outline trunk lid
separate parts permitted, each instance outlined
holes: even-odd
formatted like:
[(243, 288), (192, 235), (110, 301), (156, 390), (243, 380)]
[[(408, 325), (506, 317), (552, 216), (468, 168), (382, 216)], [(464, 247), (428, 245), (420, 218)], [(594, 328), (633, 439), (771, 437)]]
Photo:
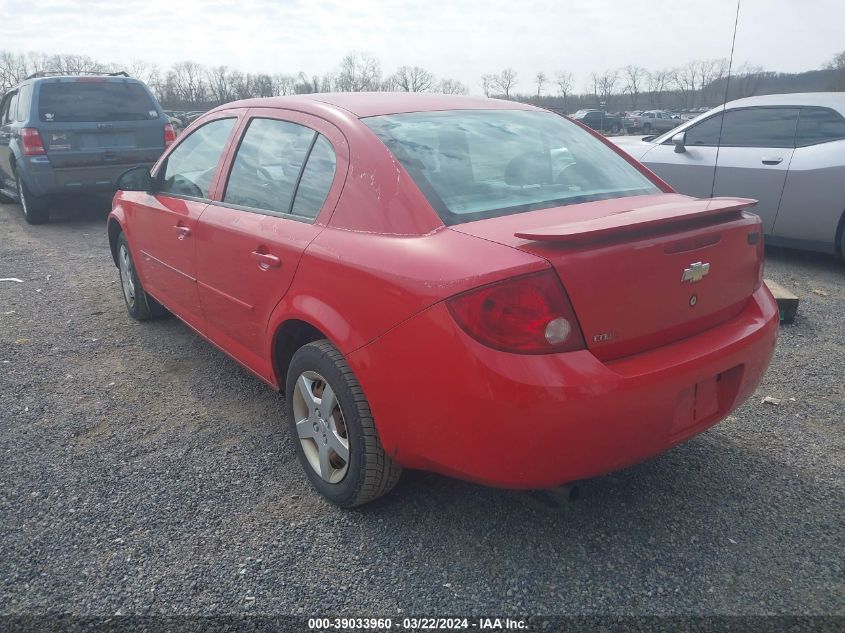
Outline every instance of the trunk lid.
[(755, 204), (753, 200), (737, 198), (696, 199), (678, 194), (660, 194), (607, 200), (512, 215), (453, 226), (449, 228), (544, 257), (555, 268), (571, 300), (589, 349), (602, 360), (610, 360), (664, 345), (715, 326), (740, 312), (761, 281), (762, 231), (759, 217), (744, 211)]

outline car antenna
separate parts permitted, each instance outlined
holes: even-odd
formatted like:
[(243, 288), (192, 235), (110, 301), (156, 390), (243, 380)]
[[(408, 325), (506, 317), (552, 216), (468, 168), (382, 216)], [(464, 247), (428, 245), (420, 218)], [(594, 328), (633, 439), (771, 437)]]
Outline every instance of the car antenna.
[(726, 81), (725, 94), (722, 106), (722, 113), (720, 119), (719, 133), (717, 141), (717, 147), (713, 174), (711, 184), (711, 199), (714, 195), (716, 175), (718, 166), (718, 162), (727, 101), (728, 99), (730, 81), (732, 68), (739, 13), (741, 0), (737, 0), (735, 20), (728, 71)]

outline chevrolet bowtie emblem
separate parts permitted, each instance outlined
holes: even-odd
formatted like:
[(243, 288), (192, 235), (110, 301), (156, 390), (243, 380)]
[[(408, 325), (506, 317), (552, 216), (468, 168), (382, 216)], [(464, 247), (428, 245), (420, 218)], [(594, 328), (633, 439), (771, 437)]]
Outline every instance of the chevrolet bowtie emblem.
[(684, 269), (682, 276), (682, 282), (694, 283), (700, 281), (709, 273), (710, 267), (710, 263), (696, 262), (691, 264), (688, 268)]

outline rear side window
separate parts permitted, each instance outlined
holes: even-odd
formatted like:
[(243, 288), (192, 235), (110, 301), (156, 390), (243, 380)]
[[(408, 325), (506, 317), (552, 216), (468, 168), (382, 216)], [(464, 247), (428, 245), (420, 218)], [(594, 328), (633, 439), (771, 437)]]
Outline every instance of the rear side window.
[[(311, 129), (295, 123), (280, 120), (256, 118), (251, 121), (241, 143), (232, 166), (223, 201), (230, 204), (283, 214), (297, 213), (309, 218), (315, 217), (328, 191), (328, 186), (322, 191), (326, 172), (330, 169), (333, 177), (334, 169), (334, 155), (329, 144), (328, 151), (332, 158), (327, 157), (325, 144), (329, 143)], [(310, 170), (304, 168), (309, 156), (316, 147), (316, 154)], [(298, 210), (294, 211), (294, 195)]]
[(214, 174), (227, 141), (236, 121), (233, 117), (212, 121), (195, 130), (168, 155), (162, 182), (159, 192), (204, 199), (208, 198)]
[(150, 96), (143, 86), (137, 83), (118, 81), (93, 80), (46, 82), (41, 84), (38, 99), (39, 119), (44, 122), (102, 122), (150, 120), (158, 118), (158, 112)]
[(324, 137), (320, 135), (316, 140), (309, 156), (298, 187), (291, 212), (295, 215), (313, 219), (317, 216), (323, 205), (333, 182), (336, 168), (336, 158), (331, 143)]
[(796, 139), (797, 146), (803, 146), (821, 143), (845, 138), (845, 119), (837, 113), (827, 108), (801, 108)]
[(30, 111), (30, 99), (32, 88), (32, 84), (26, 84), (20, 88), (17, 109), (17, 121), (24, 122), (28, 119)]
[(363, 119), (406, 169), (446, 225), (539, 209), (563, 206), (582, 202), (659, 192), (658, 188), (631, 164), (596, 138), (565, 118), (546, 112), (509, 110), (426, 112), (379, 116)]

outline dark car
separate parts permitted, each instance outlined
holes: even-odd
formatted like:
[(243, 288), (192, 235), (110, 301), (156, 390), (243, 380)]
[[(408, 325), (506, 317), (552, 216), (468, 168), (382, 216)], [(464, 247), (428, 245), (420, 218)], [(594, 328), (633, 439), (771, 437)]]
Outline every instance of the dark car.
[(622, 130), (622, 121), (620, 117), (601, 110), (579, 110), (571, 116), (571, 118), (595, 130), (617, 133)]
[(19, 200), (27, 222), (38, 225), (49, 220), (50, 199), (52, 195), (73, 192), (115, 192), (117, 176), (133, 165), (151, 166), (175, 137), (174, 128), (145, 83), (121, 73), (102, 76), (31, 76), (6, 93), (0, 102), (0, 198)]

